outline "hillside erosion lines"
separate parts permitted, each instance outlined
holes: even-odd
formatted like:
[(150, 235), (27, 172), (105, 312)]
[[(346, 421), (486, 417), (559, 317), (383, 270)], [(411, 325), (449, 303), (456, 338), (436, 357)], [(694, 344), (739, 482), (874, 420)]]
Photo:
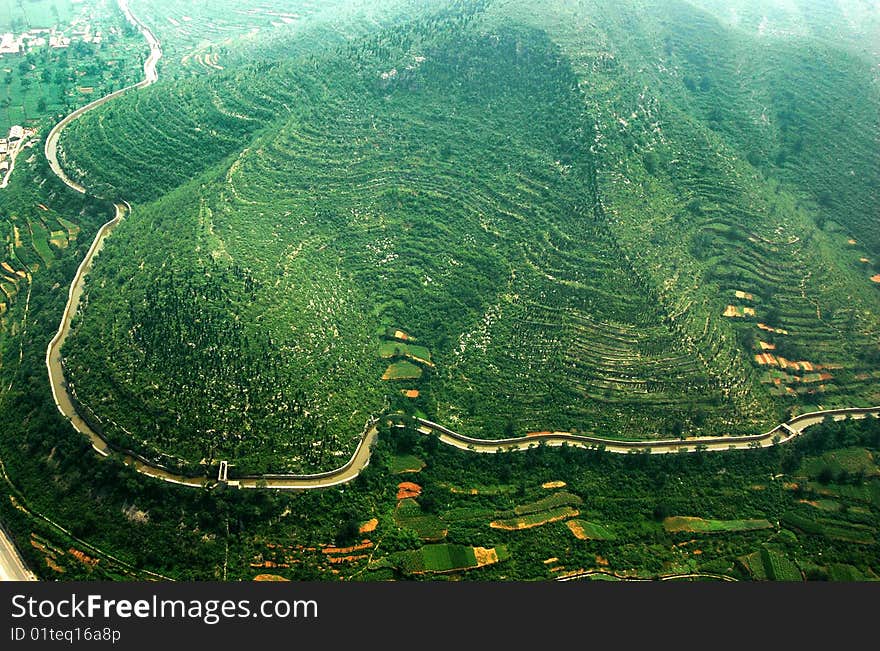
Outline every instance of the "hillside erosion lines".
[[(621, 258), (622, 252), (616, 239), (597, 237), (601, 230), (595, 226), (592, 247), (584, 250), (577, 245), (583, 238), (582, 205), (573, 199), (562, 214), (539, 160), (528, 158), (519, 177), (500, 179), (475, 193), (460, 192), (477, 174), (461, 175), (451, 170), (447, 176), (420, 174), (416, 154), (395, 143), (413, 140), (371, 131), (371, 114), (341, 102), (339, 110), (326, 110), (299, 123), (299, 128), (261, 140), (263, 155), (244, 156), (227, 178), (237, 182), (235, 195), (256, 202), (268, 186), (293, 201), (314, 193), (314, 187), (335, 193), (332, 200), (326, 198), (327, 215), (345, 205), (345, 187), (374, 184), (374, 166), (397, 160), (396, 184), (443, 196), (450, 193), (442, 180), (459, 187), (460, 223), (472, 229), (473, 243), (488, 241), (491, 224), (476, 223), (469, 211), (481, 204), (511, 216), (507, 229), (516, 237), (505, 245), (525, 262), (524, 277), (514, 289), (524, 291), (523, 306), (506, 307), (513, 319), (507, 331), (497, 325), (490, 354), (511, 363), (490, 379), (511, 384), (512, 402), (529, 402), (548, 429), (565, 425), (545, 421), (570, 419), (563, 410), (576, 401), (558, 398), (561, 408), (543, 410), (544, 400), (537, 382), (516, 382), (511, 371), (523, 362), (521, 341), (543, 341), (526, 360), (530, 369), (576, 368), (576, 380), (584, 387), (592, 387), (603, 417), (612, 407), (625, 414), (634, 388), (650, 398), (664, 417), (680, 403), (682, 396), (700, 395), (707, 408), (722, 397), (723, 387), (693, 356), (701, 347), (682, 341), (661, 319), (673, 312), (667, 308), (662, 315), (649, 310), (651, 301), (642, 297), (647, 282), (638, 282), (633, 264), (597, 262)], [(612, 453), (717, 451), (766, 447), (788, 441), (828, 416), (861, 418), (880, 412), (880, 408), (835, 409), (802, 415), (764, 433), (647, 441), (610, 439), (559, 432), (497, 440), (473, 438), (424, 419), (409, 420), (385, 406), (381, 419), (398, 423), (414, 422), (418, 430), (463, 450), (484, 453), (524, 450), (539, 444), (599, 448)], [(145, 475), (190, 487), (208, 487), (216, 482), (206, 474), (217, 470), (207, 467), (190, 475), (176, 472), (106, 439), (99, 424), (91, 423), (88, 413), (78, 411), (76, 395), (66, 381), (60, 352), (83, 292), (84, 280), (106, 238), (130, 210), (126, 202), (116, 204), (116, 216), (101, 228), (71, 284), (67, 305), (58, 332), (47, 349), (47, 364), (55, 403), (78, 431), (88, 436), (98, 454), (120, 453), (123, 461)], [(318, 474), (245, 474), (229, 477), (225, 461), (216, 480), (236, 487), (299, 490), (328, 487), (354, 479), (370, 461), (371, 447), (379, 433), (379, 418), (369, 419), (350, 460), (337, 469)], [(71, 188), (85, 194), (85, 188), (67, 177), (55, 158), (59, 131), (82, 113), (132, 88), (143, 88), (156, 80), (156, 63), (161, 53), (158, 42), (120, 0), (120, 8), (143, 32), (152, 50), (143, 81), (74, 112), (53, 129), (45, 150), (53, 171)], [(387, 120), (402, 134), (434, 135), (442, 148), (441, 138), (404, 118), (410, 109), (404, 105), (399, 109), (388, 109)], [(358, 152), (366, 148), (343, 139), (320, 134), (348, 133), (348, 124), (358, 125), (379, 147), (378, 154)], [(588, 163), (580, 173), (554, 180), (560, 190), (575, 198), (592, 172)], [(377, 206), (391, 199), (392, 214), (401, 205), (437, 209), (433, 204), (396, 191), (392, 197), (377, 196)], [(475, 375), (487, 367), (479, 348), (473, 345), (459, 365)], [(539, 130), (520, 145), (557, 152), (557, 145)], [(441, 83), (421, 102), (447, 107), (452, 100)], [(545, 235), (537, 240), (517, 224), (544, 224)], [(606, 287), (628, 287), (632, 300), (613, 299)], [(471, 70), (452, 57), (436, 72)], [(472, 45), (474, 58), (488, 57), (487, 45), (478, 39)], [(481, 404), (473, 410), (476, 417), (506, 413)], [(452, 233), (438, 227), (433, 237), (446, 238), (451, 247), (460, 244)], [(575, 106), (575, 96), (549, 94), (551, 107), (564, 100)], [(217, 237), (209, 210), (201, 218), (211, 237)], [(388, 275), (405, 286), (404, 270), (391, 266)], [(556, 76), (542, 90), (564, 87), (568, 78)], [(556, 379), (537, 374), (548, 392), (559, 384)], [(500, 110), (495, 116), (500, 134), (510, 115)], [(490, 116), (482, 112), (471, 117), (474, 125), (486, 123)], [(599, 281), (581, 272), (585, 266), (603, 274)], [(504, 95), (525, 105), (528, 93)], [(354, 399), (368, 405), (366, 392), (359, 390)], [(538, 298), (552, 295), (551, 305), (538, 304)], [(591, 431), (609, 431), (609, 426), (598, 423)], [(485, 149), (493, 145), (491, 139), (476, 142)], [(471, 122), (464, 121), (460, 130), (466, 135)], [(363, 275), (367, 289), (376, 281)], [(486, 432), (499, 431), (492, 423), (487, 423)], [(375, 104), (385, 106), (387, 100), (374, 98)], [(756, 408), (742, 410), (753, 417)], [(462, 111), (468, 103), (458, 97)], [(230, 214), (247, 213), (240, 207)], [(488, 179), (492, 165), (485, 164)], [(342, 160), (356, 161), (344, 167)], [(432, 267), (430, 276), (440, 276)], [(263, 180), (262, 187), (251, 179)], [(592, 300), (595, 295), (609, 300)]]

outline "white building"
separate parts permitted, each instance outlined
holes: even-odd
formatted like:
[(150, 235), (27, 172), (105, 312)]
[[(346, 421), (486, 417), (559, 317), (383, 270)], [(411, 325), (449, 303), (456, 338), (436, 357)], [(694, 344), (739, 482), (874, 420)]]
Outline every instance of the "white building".
[(0, 55), (5, 54), (18, 54), (20, 50), (20, 46), (13, 33), (5, 33), (0, 36)]

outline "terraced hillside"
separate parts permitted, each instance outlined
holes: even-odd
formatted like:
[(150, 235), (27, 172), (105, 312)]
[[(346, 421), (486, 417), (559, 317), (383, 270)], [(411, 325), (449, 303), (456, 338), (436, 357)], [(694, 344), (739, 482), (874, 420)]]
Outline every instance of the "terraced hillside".
[(732, 382), (746, 375), (767, 384), (772, 394), (789, 396), (774, 403), (794, 408), (803, 401), (826, 405), (852, 400), (876, 401), (878, 340), (877, 263), (877, 180), (880, 176), (878, 97), (871, 66), (819, 40), (761, 37), (725, 25), (687, 3), (629, 3), (625, 12), (595, 4), (587, 10), (557, 3), (541, 16), (530, 15), (524, 3), (511, 2), (497, 7), (505, 20), (511, 15), (546, 29), (569, 55), (598, 118), (599, 191), (615, 229), (641, 268), (650, 270), (659, 296), (676, 318), (676, 327), (713, 355), (735, 353), (722, 364), (734, 370)]
[[(236, 64), (200, 77), (166, 81), (85, 115), (62, 136), (65, 168), (105, 196), (132, 199), (135, 212), (113, 234), (87, 282), (87, 304), (64, 351), (68, 375), (84, 412), (114, 440), (171, 464), (194, 467), (202, 460), (230, 459), (243, 470), (324, 470), (343, 463), (368, 417), (389, 409), (420, 413), (477, 437), (565, 429), (630, 438), (759, 431), (804, 404), (876, 404), (880, 361), (880, 293), (870, 278), (880, 254), (877, 233), (877, 96), (865, 61), (814, 40), (771, 44), (759, 58), (749, 35), (681, 2), (670, 16), (640, 2), (611, 10), (599, 3), (552, 3), (537, 13), (531, 2), (451, 3), (432, 18), (402, 22), (318, 54)], [(835, 72), (807, 67), (819, 51)], [(764, 101), (770, 127), (752, 113)], [(826, 112), (842, 116), (839, 125), (822, 119)], [(846, 152), (847, 165), (830, 165)]]
[(270, 2), (231, 0), (193, 0), (183, 3), (173, 0), (134, 0), (133, 10), (157, 35), (164, 45), (163, 76), (172, 77), (213, 74), (257, 58), (288, 58), (308, 52), (323, 52), (406, 16), (412, 17), (425, 8), (420, 0), (385, 0), (379, 3), (365, 0), (278, 0)]

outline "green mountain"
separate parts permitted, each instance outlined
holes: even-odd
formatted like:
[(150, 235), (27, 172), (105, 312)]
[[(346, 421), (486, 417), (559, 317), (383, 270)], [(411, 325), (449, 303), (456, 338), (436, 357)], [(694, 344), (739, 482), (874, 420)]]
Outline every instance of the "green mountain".
[(87, 280), (85, 306), (63, 351), (69, 380), (79, 399), (116, 443), (177, 466), (196, 467), (201, 460), (230, 459), (243, 471), (319, 471), (339, 466), (351, 454), (367, 419), (392, 410), (421, 415), (481, 439), (553, 429), (638, 439), (762, 432), (793, 413), (814, 407), (878, 405), (880, 333), (880, 213), (880, 97), (870, 21), (854, 19), (843, 1), (818, 16), (808, 8), (772, 11), (766, 22), (741, 2), (496, 2), (370, 3), (376, 23), (353, 11), (341, 36), (329, 10), (270, 37), (232, 38), (198, 75), (177, 67), (159, 83), (90, 111), (63, 132), (63, 167), (104, 198), (130, 200), (134, 212), (112, 233)]

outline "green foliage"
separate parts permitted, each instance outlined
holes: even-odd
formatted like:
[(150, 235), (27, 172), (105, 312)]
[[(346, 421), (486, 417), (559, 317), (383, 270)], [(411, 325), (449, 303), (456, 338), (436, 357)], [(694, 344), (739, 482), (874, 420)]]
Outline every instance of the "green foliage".
[[(750, 30), (726, 26), (727, 3), (544, 2), (356, 3), (330, 21), (339, 3), (302, 4), (303, 24), (274, 29), (266, 14), (221, 13), (213, 4), (161, 1), (148, 7), (166, 51), (161, 83), (111, 102), (72, 124), (62, 137), (64, 168), (102, 196), (130, 198), (135, 208), (98, 257), (65, 359), (79, 401), (112, 439), (172, 465), (197, 468), (201, 459), (230, 458), (235, 472), (324, 470), (345, 463), (367, 418), (398, 407), (484, 438), (555, 429), (644, 438), (759, 431), (811, 406), (868, 404), (877, 399), (879, 296), (868, 271), (880, 258), (876, 211), (878, 102), (873, 70), (857, 34), (825, 10), (800, 8), (797, 32), (784, 39), (759, 36), (754, 14), (741, 13)], [(99, 460), (55, 411), (45, 380), (44, 356), (78, 262), (109, 207), (60, 188), (38, 157), (19, 159), (12, 188), (0, 198), (9, 263), (32, 274), (32, 284), (7, 279), (0, 348), (5, 423), (0, 445), (22, 512), (3, 496), (1, 514), (41, 576), (57, 578), (32, 538), (51, 552), (67, 578), (139, 578), (139, 566), (180, 579), (252, 578), (260, 555), (300, 554), (282, 573), (294, 579), (337, 578), (310, 548), (358, 538), (354, 526), (376, 513), (381, 534), (373, 571), (342, 568), (344, 577), (375, 579), (468, 568), (467, 578), (548, 579), (547, 561), (649, 577), (714, 572), (738, 578), (795, 579), (795, 560), (808, 578), (876, 578), (880, 485), (868, 460), (880, 443), (877, 421), (826, 423), (782, 450), (622, 457), (566, 447), (485, 456), (454, 450), (411, 431), (383, 432), (370, 465), (356, 482), (341, 488), (293, 495), (229, 490), (195, 491), (145, 479), (113, 457)], [(67, 83), (72, 65), (24, 58), (6, 77), (6, 98), (45, 94), (47, 112), (60, 106), (47, 86)], [(424, 458), (422, 503), (396, 505), (393, 453)], [(562, 521), (515, 532), (487, 527), (495, 517), (529, 525), (575, 509), (589, 513), (588, 541), (575, 544)], [(657, 522), (685, 512), (716, 532), (693, 545)], [(392, 361), (420, 368), (418, 400), (400, 397), (403, 384), (380, 381)], [(392, 325), (417, 335), (380, 359)], [(68, 550), (94, 544), (102, 561), (91, 571)], [(758, 364), (759, 341), (799, 367)], [(473, 568), (478, 545), (513, 562)], [(755, 309), (755, 317), (722, 317), (727, 305)], [(562, 479), (567, 492), (546, 496), (540, 482)], [(741, 525), (757, 521), (788, 526), (791, 534)], [(449, 545), (422, 545), (444, 535)]]

